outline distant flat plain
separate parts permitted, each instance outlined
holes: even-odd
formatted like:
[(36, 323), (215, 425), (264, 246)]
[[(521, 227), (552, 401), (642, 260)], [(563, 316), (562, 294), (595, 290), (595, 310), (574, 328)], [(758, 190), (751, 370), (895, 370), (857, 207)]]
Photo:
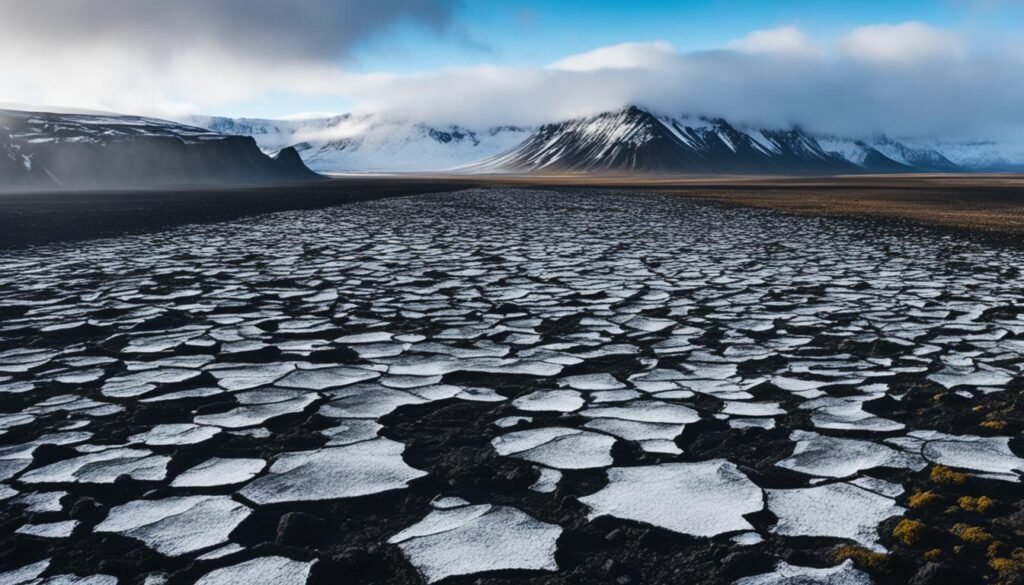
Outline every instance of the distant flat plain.
[(984, 234), (1014, 243), (1024, 231), (1024, 175), (859, 175), (824, 177), (561, 175), (519, 175), (472, 176), (426, 175), (358, 176), (338, 177), (312, 183), (275, 186), (109, 192), (14, 193), (0, 194), (0, 247), (111, 236), (151, 231), (190, 223), (208, 223), (274, 211), (320, 208), (373, 199), (494, 186), (519, 186), (550, 189), (581, 188), (627, 190), (701, 199), (725, 204), (775, 209), (787, 213), (835, 216), (849, 216), (914, 222)]

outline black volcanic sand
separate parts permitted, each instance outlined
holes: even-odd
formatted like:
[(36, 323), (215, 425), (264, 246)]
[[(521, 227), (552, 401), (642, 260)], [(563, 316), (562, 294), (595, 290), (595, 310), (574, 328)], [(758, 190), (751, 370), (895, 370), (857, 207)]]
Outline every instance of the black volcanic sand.
[[(559, 571), (494, 571), (451, 577), (444, 583), (718, 583), (772, 571), (778, 561), (805, 567), (832, 567), (849, 558), (877, 584), (1024, 583), (1024, 489), (1018, 476), (985, 477), (991, 454), (979, 452), (974, 471), (933, 454), (916, 469), (869, 465), (844, 478), (821, 478), (777, 465), (794, 454), (793, 430), (879, 444), (925, 429), (974, 440), (1009, 438), (1003, 461), (1024, 456), (1024, 282), (1021, 252), (945, 232), (884, 222), (807, 218), (665, 197), (616, 193), (490, 189), (381, 200), (180, 227), (197, 194), (157, 206), (165, 216), (156, 233), (11, 249), (0, 261), (0, 413), (4, 415), (0, 450), (42, 438), (27, 467), (5, 483), (20, 493), (67, 490), (59, 511), (30, 512), (11, 495), (0, 502), (0, 573), (51, 558), (46, 574), (111, 575), (134, 585), (161, 574), (172, 584), (190, 583), (215, 569), (270, 555), (314, 561), (308, 583), (423, 583), (417, 569), (388, 538), (424, 519), (437, 495), (513, 508), (562, 530), (555, 555)], [(658, 398), (643, 390), (629, 402), (682, 404), (700, 415), (672, 440), (682, 454), (649, 453), (640, 442), (618, 438), (609, 452), (615, 468), (726, 459), (760, 489), (791, 490), (861, 478), (878, 478), (905, 488), (893, 501), (907, 510), (879, 524), (874, 535), (887, 554), (842, 537), (777, 535), (778, 516), (768, 508), (745, 517), (764, 541), (746, 546), (734, 543), (735, 530), (706, 539), (608, 515), (592, 519), (582, 499), (608, 486), (604, 467), (566, 471), (551, 494), (530, 490), (540, 474), (535, 463), (497, 453), (490, 441), (509, 432), (552, 427), (583, 428), (594, 402), (575, 412), (525, 412), (512, 405), (513, 398), (564, 386), (568, 377), (607, 373), (630, 389), (655, 369), (683, 372), (678, 389), (690, 388), (708, 365), (736, 367), (726, 380), (750, 394), (749, 399), (705, 390), (688, 397)], [(399, 406), (379, 416), (380, 436), (404, 445), (403, 462), (427, 473), (402, 489), (327, 501), (253, 505), (236, 494), (242, 486), (171, 488), (173, 477), (213, 456), (272, 460), (284, 453), (323, 449), (330, 438), (322, 432), (348, 420), (324, 407), (345, 403), (344, 387), (305, 390), (310, 403), (255, 425), (265, 436), (238, 435), (232, 428), (195, 445), (136, 446), (170, 458), (165, 480), (118, 478), (110, 485), (25, 483), (23, 475), (78, 455), (83, 445), (123, 445), (157, 425), (182, 423), (239, 407), (237, 390), (158, 403), (142, 399), (219, 384), (212, 365), (285, 363), (420, 368), (423, 376), (447, 359), (440, 384), (490, 389), (507, 400), (483, 402), (450, 397)], [(118, 504), (193, 495), (230, 495), (253, 509), (229, 537), (243, 549), (215, 560), (160, 554), (136, 538), (92, 531)], [(845, 429), (823, 424), (809, 398), (786, 389), (782, 377), (817, 383), (825, 399), (863, 398), (867, 386), (880, 385)], [(128, 373), (194, 368), (196, 374), (180, 381), (158, 381), (135, 397), (111, 396), (112, 381)], [(477, 353), (532, 366), (556, 356), (570, 358), (558, 372), (482, 372)], [(777, 405), (785, 414), (756, 417), (774, 428), (738, 428), (726, 405), (751, 401)], [(424, 338), (373, 352), (340, 337), (377, 331)], [(22, 524), (79, 520), (68, 538), (41, 538), (14, 533)], [(46, 439), (77, 420), (89, 439), (61, 446)], [(73, 409), (40, 408), (64, 395), (96, 401)], [(80, 233), (96, 236), (118, 222), (95, 216)], [(231, 205), (216, 203), (203, 220), (233, 219)], [(882, 431), (857, 425), (871, 414), (888, 425)], [(507, 429), (494, 423), (509, 416), (533, 417)], [(32, 421), (8, 424), (6, 416), (31, 412)], [(278, 205), (268, 194), (258, 199), (266, 212)], [(327, 205), (331, 197), (308, 199), (310, 208)], [(963, 376), (956, 385), (935, 374)], [(137, 209), (119, 217), (144, 217)]]
[(322, 208), (389, 197), (452, 191), (464, 188), (466, 183), (442, 180), (389, 178), (348, 178), (339, 180), (306, 181), (292, 185), (257, 185), (249, 186), (111, 191), (77, 191), (0, 193), (0, 249), (52, 242), (85, 239), (151, 232), (187, 224), (219, 222), (278, 211)]

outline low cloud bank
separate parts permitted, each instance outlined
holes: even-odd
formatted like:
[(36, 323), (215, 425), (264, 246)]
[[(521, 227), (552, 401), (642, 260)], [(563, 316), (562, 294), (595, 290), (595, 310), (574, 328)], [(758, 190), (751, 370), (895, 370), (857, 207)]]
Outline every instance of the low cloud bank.
[(683, 53), (664, 42), (621, 44), (567, 57), (543, 67), (500, 67), (485, 65), (412, 74), (354, 73), (346, 65), (354, 46), (408, 23), (443, 34), (458, 28), (459, 0), (305, 0), (299, 3), (276, 0), (79, 0), (0, 0), (0, 100), (166, 115), (219, 112), (234, 103), (276, 95), (338, 97), (361, 111), (390, 113), (438, 124), (460, 124), (473, 127), (540, 124), (636, 104), (667, 114), (724, 117), (734, 122), (765, 126), (801, 125), (813, 131), (855, 136), (884, 132), (895, 135), (961, 138), (1021, 135), (1024, 128), (1024, 55), (1011, 49), (977, 48), (969, 36), (915, 22), (860, 27), (825, 42), (815, 41), (795, 25), (755, 32), (713, 50)]

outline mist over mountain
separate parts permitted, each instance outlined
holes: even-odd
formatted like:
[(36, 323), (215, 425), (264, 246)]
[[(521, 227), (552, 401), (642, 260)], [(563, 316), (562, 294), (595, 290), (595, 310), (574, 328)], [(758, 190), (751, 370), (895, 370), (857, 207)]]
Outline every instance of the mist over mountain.
[(360, 114), (301, 120), (190, 118), (189, 122), (221, 133), (252, 136), (267, 153), (292, 145), (310, 168), (324, 173), (453, 171), (467, 173), (580, 172), (631, 172), (699, 174), (824, 174), (870, 172), (994, 172), (1024, 169), (1024, 147), (995, 140), (960, 141), (918, 138), (896, 138), (882, 133), (864, 138), (810, 132), (797, 126), (757, 127), (720, 118), (656, 113), (641, 107), (631, 106), (599, 114), (530, 127), (509, 124), (472, 128), (455, 125), (435, 125), (391, 114)]

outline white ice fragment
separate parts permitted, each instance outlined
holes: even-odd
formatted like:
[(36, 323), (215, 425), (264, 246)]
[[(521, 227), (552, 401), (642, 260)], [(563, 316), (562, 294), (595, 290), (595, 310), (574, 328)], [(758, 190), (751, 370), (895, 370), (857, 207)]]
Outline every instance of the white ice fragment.
[(776, 464), (781, 467), (810, 475), (839, 478), (851, 476), (861, 471), (877, 467), (888, 467), (918, 470), (926, 466), (926, 462), (920, 456), (903, 452), (880, 443), (862, 440), (830, 437), (798, 430), (791, 433), (790, 439), (796, 443), (793, 454)]
[(1024, 473), (1024, 460), (1013, 453), (1009, 446), (1010, 439), (1006, 437), (984, 437), (968, 435), (953, 435), (923, 431), (909, 432), (910, 437), (921, 438), (926, 441), (921, 452), (928, 461), (946, 466), (1000, 475), (1007, 481), (1019, 481), (1019, 474)]
[(336, 426), (319, 431), (329, 439), (326, 446), (342, 446), (376, 438), (383, 426), (378, 423), (371, 420), (363, 419), (346, 419)]
[(6, 572), (0, 573), (0, 583), (7, 585), (35, 585), (39, 583), (36, 579), (49, 567), (50, 559), (46, 559)]
[(787, 536), (826, 536), (852, 540), (875, 550), (883, 550), (878, 543), (878, 525), (886, 519), (903, 514), (905, 509), (895, 504), (892, 499), (847, 483), (834, 483), (808, 488), (767, 490), (768, 509), (778, 517), (778, 522), (772, 529), (775, 533)]
[(261, 425), (268, 421), (281, 416), (299, 413), (318, 399), (318, 395), (311, 392), (275, 388), (240, 392), (233, 395), (241, 405), (225, 412), (199, 415), (193, 418), (195, 423), (234, 429)]
[(397, 544), (413, 566), (431, 583), (452, 576), (502, 570), (525, 570), (556, 571), (558, 567), (555, 557), (556, 543), (563, 530), (557, 525), (544, 523), (514, 508), (485, 505), (477, 505), (445, 510), (434, 510), (420, 522), (390, 538), (388, 543)]
[(561, 379), (558, 384), (577, 390), (590, 391), (611, 390), (622, 389), (626, 386), (609, 374), (590, 374), (586, 375), (571, 376)]
[(314, 562), (298, 561), (279, 556), (269, 556), (256, 558), (234, 565), (213, 570), (196, 581), (196, 585), (235, 585), (242, 583), (249, 585), (305, 585)]
[(30, 484), (55, 483), (83, 483), (112, 484), (117, 477), (126, 475), (137, 481), (159, 481), (165, 478), (167, 465), (170, 461), (170, 457), (153, 455), (150, 451), (144, 449), (124, 448), (112, 448), (86, 454), (60, 461), (32, 470), (20, 477), (20, 481)]
[(504, 456), (510, 456), (559, 469), (583, 469), (608, 466), (612, 464), (611, 449), (615, 442), (614, 438), (605, 435), (578, 429), (559, 427), (548, 427), (514, 432), (494, 438), (491, 443), (497, 453)]
[(748, 532), (745, 532), (738, 534), (730, 539), (735, 544), (743, 546), (751, 546), (763, 542), (763, 538), (759, 533), (752, 531)]
[(19, 534), (29, 535), (44, 538), (69, 538), (79, 522), (76, 520), (69, 520), (43, 524), (27, 524), (20, 527), (15, 532)]
[(722, 411), (723, 413), (736, 416), (753, 417), (770, 417), (785, 414), (785, 411), (779, 407), (778, 403), (768, 402), (747, 402), (727, 401)]
[(763, 509), (762, 490), (728, 461), (718, 459), (694, 463), (670, 463), (653, 466), (627, 467), (614, 467), (607, 470), (608, 486), (593, 494), (579, 499), (591, 509), (589, 517), (609, 516), (646, 523), (684, 534), (707, 537), (730, 532), (748, 530), (753, 528), (742, 516)]
[(313, 369), (301, 369), (293, 371), (282, 378), (275, 384), (281, 387), (311, 390), (324, 390), (330, 388), (338, 388), (378, 378), (381, 374), (372, 370), (342, 366), (337, 366)]
[(219, 427), (185, 424), (170, 424), (158, 425), (145, 432), (128, 437), (130, 443), (142, 443), (149, 446), (169, 446), (198, 444), (212, 438), (223, 431)]
[(571, 412), (576, 410), (584, 405), (584, 400), (579, 392), (571, 390), (540, 390), (520, 397), (513, 401), (513, 406), (523, 411), (542, 411)]
[(229, 535), (250, 513), (249, 508), (227, 496), (190, 496), (166, 498), (161, 500), (137, 500), (112, 508), (105, 519), (94, 528), (95, 532), (112, 532), (140, 540), (154, 550), (167, 556), (176, 556), (219, 545), (227, 541)]
[(299, 501), (319, 501), (362, 496), (406, 487), (408, 482), (428, 474), (405, 464), (402, 456), (404, 445), (384, 437), (340, 447), (331, 447), (313, 451), (281, 453), (271, 467), (268, 473), (245, 486), (239, 493), (249, 500), (259, 505)]
[(610, 418), (642, 422), (680, 424), (688, 424), (700, 420), (699, 414), (694, 409), (682, 405), (650, 400), (632, 402), (619, 406), (597, 407), (585, 409), (581, 412), (582, 416), (590, 418)]
[(551, 493), (555, 491), (562, 477), (562, 472), (555, 469), (544, 467), (539, 468), (540, 475), (533, 485), (528, 489), (540, 493)]
[(260, 473), (266, 467), (266, 462), (261, 459), (227, 458), (215, 458), (207, 460), (181, 473), (171, 483), (172, 487), (207, 487), (231, 485), (246, 482)]
[(774, 572), (746, 577), (736, 580), (733, 585), (873, 585), (872, 579), (865, 573), (855, 568), (851, 560), (847, 560), (839, 566), (828, 568), (814, 568), (797, 566), (782, 562), (777, 565)]

